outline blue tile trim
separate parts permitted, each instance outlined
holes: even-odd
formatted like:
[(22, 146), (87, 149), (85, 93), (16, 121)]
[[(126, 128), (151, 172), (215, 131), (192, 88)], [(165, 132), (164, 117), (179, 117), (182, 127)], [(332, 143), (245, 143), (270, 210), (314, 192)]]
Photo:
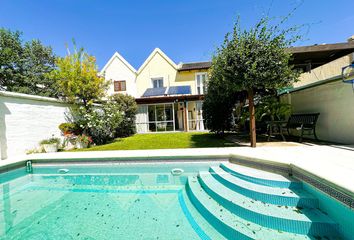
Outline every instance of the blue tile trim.
[(179, 203), (185, 216), (190, 224), (194, 230), (202, 240), (211, 240), (211, 238), (205, 233), (194, 219), (187, 207), (181, 191), (178, 193), (178, 197)]
[(354, 207), (354, 198), (347, 194), (336, 189), (314, 178), (299, 171), (295, 170), (292, 171), (294, 177), (311, 185), (342, 203), (347, 206), (353, 209)]

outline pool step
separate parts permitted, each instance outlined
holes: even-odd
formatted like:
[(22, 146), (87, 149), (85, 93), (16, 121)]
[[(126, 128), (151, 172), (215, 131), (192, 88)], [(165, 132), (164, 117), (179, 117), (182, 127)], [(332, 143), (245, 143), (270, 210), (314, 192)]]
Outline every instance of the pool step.
[(290, 189), (298, 188), (302, 188), (302, 183), (295, 180), (289, 177), (265, 171), (252, 168), (234, 164), (230, 163), (223, 163), (219, 166), (225, 171), (242, 179), (253, 183), (267, 186), (271, 187), (286, 188), (292, 188)]
[(337, 226), (333, 221), (317, 209), (301, 209), (293, 207), (269, 204), (249, 198), (228, 188), (214, 178), (210, 173), (210, 172), (199, 172), (199, 181), (204, 190), (216, 201), (233, 213), (246, 220), (250, 221), (268, 228), (277, 229), (284, 231), (302, 234), (308, 234), (317, 235), (322, 234), (329, 235), (333, 235)]
[(267, 203), (288, 206), (295, 206), (303, 208), (318, 208), (318, 200), (313, 196), (305, 191), (301, 189), (278, 188), (261, 185), (250, 182), (242, 179), (234, 175), (230, 174), (221, 168), (219, 167), (210, 167), (209, 171), (211, 172), (213, 177), (224, 185), (230, 189), (248, 197), (257, 200)]
[(190, 199), (199, 212), (219, 231), (228, 239), (236, 239), (240, 240), (249, 239), (285, 239), (289, 240), (293, 239), (306, 240), (312, 239), (309, 236), (281, 231), (280, 229), (271, 229), (247, 220), (228, 210), (218, 203), (205, 192), (197, 178), (198, 177), (188, 177), (186, 188), (187, 188), (187, 193)]

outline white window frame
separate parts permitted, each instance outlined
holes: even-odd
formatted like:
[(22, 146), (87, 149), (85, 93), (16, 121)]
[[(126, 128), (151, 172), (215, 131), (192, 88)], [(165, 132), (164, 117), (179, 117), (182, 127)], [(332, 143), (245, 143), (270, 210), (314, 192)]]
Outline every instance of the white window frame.
[[(197, 95), (201, 94), (199, 95), (205, 94), (204, 92), (205, 86), (204, 86), (208, 79), (208, 75), (207, 72), (197, 72), (195, 75), (195, 87), (196, 93)], [(198, 76), (200, 76), (200, 82), (201, 80), (200, 85), (200, 93), (198, 93)], [(205, 75), (205, 82), (202, 81), (202, 76)]]
[(151, 78), (152, 89), (153, 87), (154, 89), (154, 81), (158, 81), (158, 82), (162, 80), (162, 85), (161, 87), (159, 83), (157, 88), (161, 88), (164, 87), (164, 77), (153, 77), (155, 78)]
[[(152, 132), (160, 132), (158, 131), (157, 130), (157, 126), (159, 123), (162, 124), (172, 123), (173, 125), (173, 132), (176, 131), (175, 128), (175, 117), (174, 102), (169, 102), (167, 103), (150, 104), (146, 104), (147, 108), (146, 109), (147, 112), (145, 113), (147, 114), (146, 119), (146, 123), (142, 123), (145, 124), (147, 124), (147, 132), (151, 132), (149, 130), (149, 124), (151, 123), (155, 123), (155, 131)], [(171, 105), (172, 107), (172, 120), (165, 120), (167, 119), (160, 121), (161, 120), (157, 120), (157, 117), (156, 112), (157, 114), (156, 108), (159, 104), (159, 106), (163, 105), (164, 107), (164, 113), (165, 115), (165, 111), (166, 105)], [(155, 110), (155, 116), (153, 120), (151, 119), (149, 119), (149, 111), (148, 113), (149, 106), (154, 106)], [(166, 125), (165, 127), (165, 131), (167, 131), (166, 129)]]

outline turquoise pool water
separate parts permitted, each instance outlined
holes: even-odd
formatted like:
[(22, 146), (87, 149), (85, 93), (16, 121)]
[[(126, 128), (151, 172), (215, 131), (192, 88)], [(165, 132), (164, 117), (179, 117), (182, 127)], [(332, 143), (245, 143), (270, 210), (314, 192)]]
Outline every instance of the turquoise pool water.
[[(185, 191), (187, 176), (196, 175), (200, 169), (208, 169), (210, 163), (206, 164), (151, 164), (99, 166), (73, 166), (33, 167), (33, 174), (26, 174), (24, 168), (13, 171), (1, 177), (0, 226), (0, 239), (61, 239), (186, 239), (224, 239), (221, 235), (198, 213), (189, 200)], [(169, 172), (174, 168), (183, 168), (184, 172), (182, 176), (174, 176)], [(60, 168), (70, 169), (67, 174), (57, 174)]]
[[(238, 239), (351, 239), (352, 227), (351, 219), (354, 223), (354, 212), (333, 199), (326, 197), (315, 189), (293, 179), (235, 165), (206, 162), (194, 163), (143, 163), (129, 164), (33, 165), (33, 172), (29, 175), (24, 167), (0, 175), (0, 239), (116, 239), (172, 239)], [(183, 169), (183, 173), (177, 176), (172, 174), (171, 169)]]

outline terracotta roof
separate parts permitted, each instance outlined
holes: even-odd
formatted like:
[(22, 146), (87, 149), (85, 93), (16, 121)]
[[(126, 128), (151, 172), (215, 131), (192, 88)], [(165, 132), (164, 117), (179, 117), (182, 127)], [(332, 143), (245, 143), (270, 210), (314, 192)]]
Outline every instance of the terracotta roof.
[(201, 69), (206, 69), (210, 68), (211, 64), (211, 62), (209, 61), (207, 62), (200, 62), (186, 63), (182, 63), (180, 67), (179, 66), (178, 71), (185, 71)]

